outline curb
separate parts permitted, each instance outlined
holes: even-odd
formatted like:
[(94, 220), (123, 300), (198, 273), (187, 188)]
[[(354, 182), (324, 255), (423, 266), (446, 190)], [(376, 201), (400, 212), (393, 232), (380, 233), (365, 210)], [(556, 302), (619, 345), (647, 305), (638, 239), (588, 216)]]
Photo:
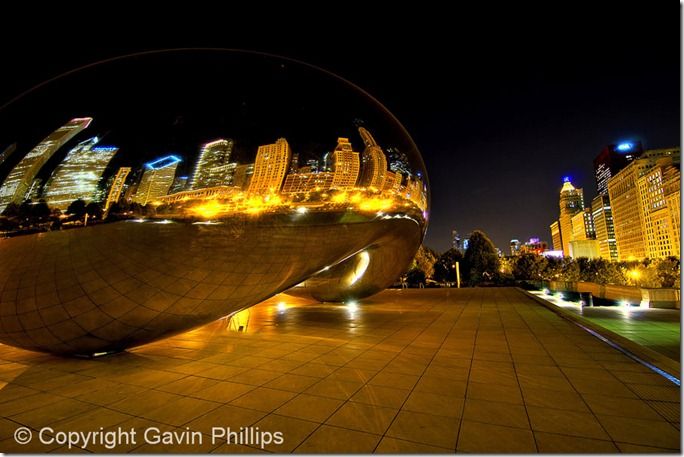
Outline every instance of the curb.
[(616, 333), (556, 306), (518, 287), (515, 287), (519, 292), (542, 305), (562, 317), (573, 322), (589, 329), (605, 338), (612, 343), (621, 348), (627, 353), (635, 356), (663, 371), (679, 380), (681, 372), (681, 365), (680, 363), (652, 350), (638, 344)]

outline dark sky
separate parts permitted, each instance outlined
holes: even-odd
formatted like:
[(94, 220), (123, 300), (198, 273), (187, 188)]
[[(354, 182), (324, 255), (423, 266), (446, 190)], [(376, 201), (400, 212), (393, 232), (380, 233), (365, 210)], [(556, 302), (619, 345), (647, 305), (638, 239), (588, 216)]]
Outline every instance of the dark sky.
[(334, 72), (367, 90), (389, 108), (410, 132), (424, 157), (432, 189), (431, 219), (425, 244), (441, 251), (447, 249), (452, 228), (464, 235), (474, 229), (483, 229), (504, 252), (510, 239), (536, 236), (550, 240), (548, 226), (558, 214), (557, 197), (564, 176), (571, 176), (574, 184), (584, 188), (587, 203), (595, 193), (591, 161), (605, 144), (638, 138), (648, 148), (680, 145), (680, 11), (675, 3), (651, 2), (633, 6), (622, 3), (576, 5), (572, 3), (544, 7), (498, 6), (487, 3), (475, 9), (442, 12), (435, 4), (379, 16), (349, 5), (349, 15), (320, 13), (320, 20), (278, 17), (257, 22), (235, 12), (190, 11), (177, 21), (127, 10), (96, 15), (87, 21), (74, 17), (69, 20), (43, 23), (30, 16), (31, 39), (6, 27), (0, 33), (0, 50), (2, 58), (0, 105), (41, 81), (87, 63), (137, 51), (181, 47), (220, 47), (264, 51), (302, 60)]

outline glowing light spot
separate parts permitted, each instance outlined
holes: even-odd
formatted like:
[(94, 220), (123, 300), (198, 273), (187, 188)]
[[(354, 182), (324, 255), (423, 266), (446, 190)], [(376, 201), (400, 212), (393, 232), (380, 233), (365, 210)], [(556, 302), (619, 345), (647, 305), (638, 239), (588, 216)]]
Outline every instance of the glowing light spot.
[(622, 143), (617, 146), (617, 150), (622, 151), (627, 151), (632, 149), (633, 148), (633, 144), (631, 143)]
[(206, 218), (210, 218), (215, 216), (223, 211), (223, 206), (217, 200), (211, 200), (196, 206), (190, 208), (190, 212), (201, 217)]
[(297, 208), (296, 211), (299, 214), (304, 214), (308, 212), (308, 208), (304, 207), (305, 206), (301, 206)]
[(352, 300), (346, 303), (346, 307), (349, 312), (353, 313), (357, 311), (358, 309), (358, 305), (356, 301)]
[(285, 302), (279, 302), (277, 306), (277, 308), (278, 312), (282, 313), (283, 312), (287, 309), (287, 306)]
[(367, 269), (370, 262), (370, 257), (367, 251), (361, 251), (356, 257), (356, 263), (353, 270), (347, 278), (347, 282), (348, 286), (355, 284), (365, 273)]

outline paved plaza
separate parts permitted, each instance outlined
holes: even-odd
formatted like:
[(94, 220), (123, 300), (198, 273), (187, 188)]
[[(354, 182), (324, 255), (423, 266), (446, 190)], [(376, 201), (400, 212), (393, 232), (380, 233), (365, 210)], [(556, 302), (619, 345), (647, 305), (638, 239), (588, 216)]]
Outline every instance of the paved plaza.
[[(181, 335), (119, 354), (89, 360), (60, 358), (0, 345), (0, 452), (67, 452), (67, 446), (57, 442), (58, 433), (139, 429), (137, 443), (124, 443), (110, 450), (102, 443), (85, 446), (89, 452), (261, 452), (260, 444), (240, 445), (212, 439), (212, 427), (281, 432), (284, 443), (263, 446), (268, 452), (388, 452), (392, 453), (515, 452), (680, 452), (680, 393), (679, 388), (513, 288), (462, 289), (387, 290), (356, 305), (317, 304), (280, 294), (230, 321), (222, 320)], [(201, 432), (202, 439), (192, 444), (163, 445), (143, 442), (142, 430), (153, 427), (160, 432)], [(18, 445), (12, 435), (21, 425), (33, 432), (30, 444)], [(51, 444), (40, 444), (38, 434), (48, 426), (42, 437)]]

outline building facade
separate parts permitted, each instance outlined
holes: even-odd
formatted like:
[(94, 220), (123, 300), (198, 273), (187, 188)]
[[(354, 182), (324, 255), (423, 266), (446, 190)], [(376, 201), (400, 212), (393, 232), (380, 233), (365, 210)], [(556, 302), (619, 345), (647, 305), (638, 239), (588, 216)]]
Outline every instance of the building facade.
[(220, 139), (203, 145), (196, 163), (190, 186), (192, 190), (223, 185), (229, 185), (232, 180), (232, 171), (234, 171), (236, 164), (230, 167), (230, 159), (234, 143), (232, 139)]
[(94, 146), (99, 142), (98, 138), (94, 137), (79, 144), (69, 151), (66, 157), (53, 172), (44, 189), (43, 195), (48, 205), (61, 210), (66, 210), (73, 201), (80, 199), (87, 203), (97, 199), (95, 195), (105, 169), (118, 150), (118, 147)]
[(75, 118), (52, 133), (31, 150), (11, 171), (0, 187), (0, 214), (11, 203), (21, 204), (34, 179), (40, 170), (56, 151), (75, 136), (90, 125), (92, 118)]
[(273, 144), (259, 146), (254, 165), (254, 169), (248, 189), (250, 193), (262, 194), (267, 193), (276, 193), (281, 190), (285, 176), (290, 168), (292, 152), (286, 139), (280, 138)]
[(309, 172), (307, 173), (291, 173), (286, 176), (282, 189), (282, 194), (299, 193), (305, 193), (325, 191), (330, 189), (334, 181), (334, 173), (330, 172), (313, 173)]
[(161, 197), (167, 195), (174, 180), (177, 166), (181, 159), (174, 155), (170, 155), (145, 164), (145, 170), (132, 200), (137, 203), (144, 205)]
[(563, 251), (563, 242), (561, 233), (560, 228), (559, 220), (555, 220), (550, 226), (551, 235), (553, 248), (554, 251)]
[[(645, 151), (638, 159), (633, 161), (608, 181), (608, 188), (612, 211), (619, 260), (637, 260), (654, 255), (660, 257), (665, 252), (671, 252), (675, 242), (663, 239), (667, 233), (678, 233), (679, 229), (673, 222), (669, 223), (672, 227), (666, 228), (661, 215), (669, 211), (661, 212), (657, 211), (664, 207), (663, 170), (650, 173), (657, 167), (675, 167), (677, 172), (680, 161), (680, 152), (678, 148)], [(675, 182), (677, 178), (672, 177), (674, 172), (670, 171), (668, 181)], [(678, 198), (670, 193), (672, 202)], [(671, 183), (668, 189), (672, 189)]]
[(354, 188), (358, 180), (360, 169), (360, 154), (353, 151), (352, 146), (347, 138), (338, 138), (337, 146), (332, 154), (332, 161), (333, 179), (331, 188), (345, 190)]
[(359, 181), (359, 186), (374, 190), (381, 191), (384, 186), (387, 170), (387, 160), (383, 151), (368, 131), (364, 127), (359, 127), (359, 133), (360, 133), (365, 145), (361, 160), (361, 175)]
[(608, 195), (597, 195), (592, 201), (591, 209), (596, 239), (599, 244), (599, 251), (600, 257), (609, 260), (614, 261), (618, 261), (617, 249), (612, 212)]
[(582, 188), (575, 188), (572, 184), (569, 178), (564, 178), (564, 182), (560, 194), (559, 204), (560, 212), (558, 221), (560, 230), (564, 255), (570, 256), (570, 248), (569, 243), (574, 239), (573, 234), (572, 219), (575, 215), (584, 211), (584, 207), (583, 192)]
[(104, 210), (107, 211), (111, 206), (113, 204), (118, 202), (121, 196), (126, 180), (126, 179), (131, 171), (131, 167), (121, 167), (117, 172), (113, 180), (108, 193), (107, 197), (105, 201)]

